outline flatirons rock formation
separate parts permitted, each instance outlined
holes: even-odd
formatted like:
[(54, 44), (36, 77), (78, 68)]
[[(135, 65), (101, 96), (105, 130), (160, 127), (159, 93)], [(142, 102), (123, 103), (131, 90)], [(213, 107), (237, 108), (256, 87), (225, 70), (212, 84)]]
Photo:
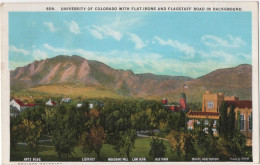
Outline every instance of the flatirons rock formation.
[(197, 97), (197, 94), (207, 89), (225, 92), (228, 94), (237, 95), (246, 99), (251, 99), (252, 75), (252, 66), (245, 64), (232, 68), (220, 69), (198, 78), (194, 79), (184, 76), (170, 76), (156, 75), (148, 73), (140, 74), (135, 74), (130, 70), (120, 70), (114, 69), (103, 63), (91, 60), (87, 60), (79, 56), (70, 56), (60, 55), (52, 58), (34, 62), (23, 67), (19, 67), (12, 71), (11, 72), (11, 90), (18, 90), (25, 89), (37, 86), (48, 85), (58, 85), (62, 84), (100, 87), (108, 89), (112, 89), (120, 94), (147, 98), (159, 98), (165, 96), (171, 97), (172, 96), (178, 96), (182, 89), (183, 83), (187, 84), (188, 88), (186, 92), (190, 93), (190, 97)]

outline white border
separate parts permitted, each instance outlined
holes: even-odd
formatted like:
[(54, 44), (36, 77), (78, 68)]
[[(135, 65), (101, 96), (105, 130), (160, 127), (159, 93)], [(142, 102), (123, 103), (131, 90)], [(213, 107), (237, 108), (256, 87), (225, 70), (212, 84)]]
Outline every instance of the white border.
[[(104, 0), (97, 2), (94, 0), (88, 0), (88, 5), (93, 5), (97, 6), (106, 4), (107, 5), (117, 6), (121, 4), (125, 5), (127, 4), (133, 6), (143, 4), (147, 6), (154, 4), (163, 3), (167, 5), (173, 3), (182, 4), (182, 6), (191, 6), (195, 4), (203, 4), (205, 7), (214, 5), (215, 6), (221, 5), (226, 6), (239, 5), (245, 10), (252, 11), (252, 43), (253, 63), (252, 61), (253, 68), (252, 85), (253, 93), (252, 91), (253, 105), (253, 163), (259, 163), (260, 152), (259, 151), (259, 136), (260, 126), (259, 119), (260, 117), (258, 100), (259, 102), (259, 66), (258, 49), (259, 45), (258, 40), (258, 24), (259, 20), (258, 16), (258, 6), (256, 1), (237, 1), (229, 2), (225, 1), (217, 2), (216, 1), (192, 2), (186, 1), (182, 2), (178, 1), (172, 2), (161, 0), (153, 0), (138, 2), (132, 2), (128, 3), (124, 0), (112, 0), (118, 3), (100, 3), (103, 2), (108, 2)], [(1, 132), (3, 136), (1, 140), (2, 144), (2, 164), (16, 164), (19, 162), (9, 162), (9, 153), (10, 155), (9, 142), (10, 137), (9, 132), (9, 100), (10, 94), (8, 91), (10, 88), (8, 64), (8, 18), (7, 11), (45, 11), (45, 7), (41, 6), (50, 6), (50, 3), (39, 3), (29, 4), (32, 2), (41, 2), (41, 0), (28, 1), (28, 0), (18, 2), (21, 4), (2, 4), (1, 8), (1, 42), (0, 40), (1, 48), (1, 90), (2, 88), (1, 97), (1, 118), (2, 130)], [(209, 164), (209, 162), (190, 162), (186, 163), (178, 162), (147, 162), (150, 164), (190, 164)], [(253, 164), (246, 162), (226, 162), (222, 163), (218, 162), (210, 162), (210, 164)], [(70, 5), (74, 6), (76, 3), (69, 3), (63, 4), (56, 0), (57, 3), (52, 3), (51, 6), (66, 6)], [(95, 164), (122, 164), (121, 162), (95, 162)], [(1, 0), (0, 2), (17, 3), (17, 0)], [(82, 164), (87, 162), (73, 162), (73, 164)], [(62, 164), (72, 164), (72, 162), (62, 162)], [(133, 164), (133, 162), (124, 162), (123, 164), (129, 164)], [(63, 0), (63, 2), (71, 2), (71, 0)], [(55, 2), (50, 0), (45, 0), (45, 2)], [(39, 162), (43, 164), (48, 164), (48, 162)], [(23, 165), (29, 162), (22, 162)], [(80, 3), (76, 5), (83, 5), (83, 3)], [(139, 163), (136, 164), (148, 164), (146, 163)], [(87, 2), (81, 0), (80, 2)], [(30, 163), (36, 163), (35, 161)], [(94, 163), (86, 163), (88, 164), (92, 164)]]

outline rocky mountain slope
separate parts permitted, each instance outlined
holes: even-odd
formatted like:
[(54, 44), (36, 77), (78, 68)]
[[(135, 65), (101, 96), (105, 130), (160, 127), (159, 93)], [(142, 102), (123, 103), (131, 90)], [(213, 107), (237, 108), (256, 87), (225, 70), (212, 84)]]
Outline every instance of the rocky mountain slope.
[(181, 85), (185, 81), (189, 81), (193, 78), (178, 76), (165, 76), (149, 74), (135, 74), (129, 70), (117, 70), (110, 67), (103, 63), (97, 61), (87, 60), (81, 57), (77, 56), (65, 56), (61, 55), (53, 58), (34, 62), (23, 67), (20, 67), (11, 72), (11, 90), (17, 90), (24, 89), (36, 86), (47, 85), (68, 84), (89, 86), (93, 86), (103, 88), (113, 89), (118, 92), (123, 94), (132, 95), (147, 95), (155, 93), (163, 93), (170, 89), (173, 89)]
[(130, 70), (120, 70), (114, 69), (103, 63), (91, 60), (87, 60), (79, 56), (70, 56), (60, 55), (52, 58), (34, 62), (23, 67), (19, 67), (10, 73), (11, 77), (11, 90), (14, 91), (40, 86), (51, 85), (59, 85), (64, 84), (69, 85), (86, 86), (99, 88), (110, 89), (121, 95), (125, 95), (132, 96), (155, 99), (159, 99), (162, 97), (168, 97), (174, 99), (178, 98), (183, 89), (182, 87), (183, 83), (188, 84), (188, 89), (184, 89), (190, 99), (199, 101), (202, 94), (205, 90), (210, 90), (223, 92), (229, 95), (237, 95), (244, 99), (251, 99), (252, 75), (252, 66), (245, 64), (232, 68), (220, 69), (198, 78), (194, 79), (184, 76), (170, 76), (156, 75), (148, 73), (140, 74), (135, 74)]

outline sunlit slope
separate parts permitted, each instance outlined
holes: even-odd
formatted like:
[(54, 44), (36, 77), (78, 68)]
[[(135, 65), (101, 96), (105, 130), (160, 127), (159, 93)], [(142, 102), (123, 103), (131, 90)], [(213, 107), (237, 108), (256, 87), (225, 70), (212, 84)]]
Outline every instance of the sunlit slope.
[[(114, 69), (107, 65), (98, 61), (88, 60), (76, 55), (70, 56), (61, 55), (56, 57), (34, 62), (23, 67), (19, 67), (10, 73), (11, 84), (11, 93), (21, 93), (21, 91), (32, 92), (32, 94), (39, 92), (46, 94), (53, 94), (73, 96), (102, 97), (118, 98), (125, 97), (129, 97), (151, 99), (155, 99), (159, 100), (165, 97), (172, 100), (178, 100), (180, 93), (184, 91), (186, 93), (188, 101), (202, 101), (202, 95), (206, 90), (210, 90), (214, 92), (218, 92), (225, 93), (225, 95), (233, 95), (238, 96), (242, 99), (252, 99), (252, 66), (247, 64), (243, 64), (235, 67), (219, 69), (209, 73), (196, 79), (184, 76), (178, 76), (156, 75), (150, 73), (136, 74), (130, 70)], [(187, 85), (189, 89), (183, 89), (183, 84)]]

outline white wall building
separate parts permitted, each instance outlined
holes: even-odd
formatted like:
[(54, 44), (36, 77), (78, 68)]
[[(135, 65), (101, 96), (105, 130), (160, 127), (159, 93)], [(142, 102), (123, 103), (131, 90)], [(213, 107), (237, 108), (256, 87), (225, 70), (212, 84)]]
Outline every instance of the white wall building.
[[(31, 107), (35, 107), (37, 105), (33, 103), (27, 103), (29, 104), (25, 103), (24, 103), (19, 99), (13, 99), (12, 101), (11, 99), (10, 106), (10, 110), (16, 110), (20, 112), (20, 113), (24, 110)], [(13, 112), (9, 114), (11, 115), (10, 116), (12, 117), (17, 115), (17, 114)]]
[(58, 104), (50, 99), (47, 103), (46, 101), (46, 105), (51, 106), (56, 106), (54, 105)]
[(62, 98), (63, 99), (60, 101), (65, 102), (67, 103), (71, 101), (71, 98)]

